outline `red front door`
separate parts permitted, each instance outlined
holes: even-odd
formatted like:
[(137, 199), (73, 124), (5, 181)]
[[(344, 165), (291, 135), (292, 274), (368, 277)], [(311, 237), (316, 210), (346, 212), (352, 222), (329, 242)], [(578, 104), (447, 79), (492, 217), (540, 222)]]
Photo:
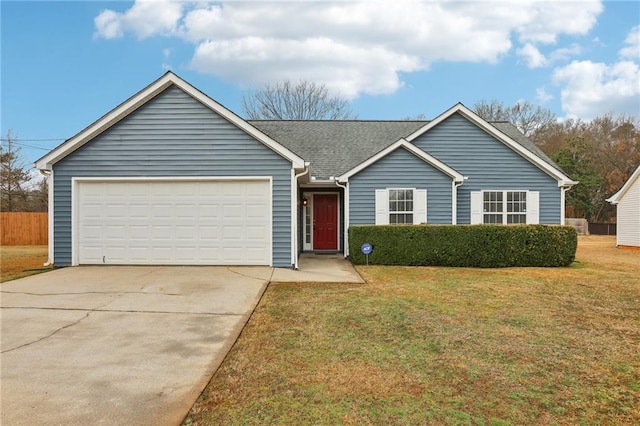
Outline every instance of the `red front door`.
[(313, 199), (313, 250), (338, 250), (338, 198), (337, 194), (314, 194)]

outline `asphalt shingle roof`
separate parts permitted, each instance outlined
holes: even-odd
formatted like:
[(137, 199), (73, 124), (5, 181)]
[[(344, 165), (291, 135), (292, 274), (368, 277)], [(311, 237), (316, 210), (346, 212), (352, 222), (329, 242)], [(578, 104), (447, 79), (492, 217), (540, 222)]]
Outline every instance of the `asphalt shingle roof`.
[[(356, 120), (250, 120), (249, 123), (311, 164), (311, 174), (320, 180), (343, 174), (402, 138), (408, 136), (429, 122), (427, 121), (378, 121)], [(527, 138), (514, 126), (507, 122), (493, 122), (493, 126), (561, 172), (557, 165)]]

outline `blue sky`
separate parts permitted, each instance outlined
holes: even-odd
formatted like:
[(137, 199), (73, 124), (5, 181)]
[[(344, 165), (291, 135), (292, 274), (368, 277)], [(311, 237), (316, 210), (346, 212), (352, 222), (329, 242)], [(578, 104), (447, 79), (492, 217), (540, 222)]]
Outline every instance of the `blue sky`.
[(470, 107), (479, 99), (497, 99), (510, 105), (523, 99), (550, 109), (560, 118), (575, 117), (587, 119), (610, 112), (640, 116), (640, 2), (595, 0), (544, 2), (529, 0), (502, 2), (338, 1), (186, 1), (153, 1), (126, 2), (73, 1), (63, 2), (1, 1), (1, 137), (11, 128), (27, 163), (31, 163), (64, 140), (75, 134), (170, 69), (240, 116), (242, 94), (271, 81), (308, 79), (325, 84), (332, 90), (352, 100), (354, 112), (362, 119), (400, 119), (422, 113), (431, 119), (459, 101)]

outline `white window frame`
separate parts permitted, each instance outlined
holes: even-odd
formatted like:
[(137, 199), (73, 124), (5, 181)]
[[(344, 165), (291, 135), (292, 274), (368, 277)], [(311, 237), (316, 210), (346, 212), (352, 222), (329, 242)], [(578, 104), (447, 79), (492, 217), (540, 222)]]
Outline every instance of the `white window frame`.
[[(496, 224), (507, 225), (530, 224), (539, 224), (539, 192), (519, 189), (515, 189), (501, 190), (493, 190), (471, 191), (471, 224)], [(509, 212), (507, 207), (509, 202), (508, 197), (509, 193), (525, 193), (525, 205), (523, 210), (519, 212)], [(485, 209), (485, 194), (498, 193), (502, 195), (501, 206), (503, 207), (501, 211), (492, 212)], [(515, 215), (525, 215), (525, 223), (509, 223), (509, 217)], [(486, 222), (484, 218), (488, 215), (497, 215), (501, 216), (501, 221), (496, 223)]]
[[(415, 189), (409, 188), (410, 189), (400, 188), (388, 188), (389, 219), (389, 223), (402, 225), (409, 224), (413, 224), (414, 207), (414, 199)], [(392, 210), (392, 203), (396, 203), (396, 208), (401, 203), (405, 205), (405, 209), (401, 210), (400, 209)], [(411, 204), (411, 208), (409, 211), (406, 207), (409, 202)], [(410, 222), (406, 221), (408, 215), (412, 216)], [(403, 196), (403, 200), (399, 199), (398, 196), (401, 192)], [(392, 199), (391, 194), (396, 194), (396, 199)], [(411, 194), (411, 200), (407, 199), (407, 194)], [(404, 220), (401, 222), (397, 222), (400, 217)], [(391, 219), (395, 217), (395, 221)]]
[[(427, 190), (423, 189), (399, 187), (390, 188), (375, 190), (375, 225), (386, 225), (390, 224), (390, 218), (392, 214), (412, 214), (413, 218), (412, 223), (406, 223), (403, 225), (412, 224), (421, 224), (427, 222)], [(390, 191), (399, 190), (406, 191), (411, 190), (414, 195), (412, 200), (413, 206), (413, 211), (390, 211)]]

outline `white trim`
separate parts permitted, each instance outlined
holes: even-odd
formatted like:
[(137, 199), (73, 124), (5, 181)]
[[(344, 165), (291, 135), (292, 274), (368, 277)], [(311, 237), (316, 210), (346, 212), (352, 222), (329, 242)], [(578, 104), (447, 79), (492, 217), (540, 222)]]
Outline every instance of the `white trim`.
[[(291, 260), (290, 262), (294, 270), (298, 270), (297, 251), (297, 236), (296, 232), (297, 224), (297, 181), (294, 168), (291, 168), (291, 179), (290, 192), (291, 204), (291, 225), (290, 223), (291, 229), (290, 228), (291, 236), (290, 241), (291, 249)], [(273, 234), (273, 229), (271, 231)]]
[(35, 162), (35, 167), (41, 170), (50, 170), (51, 166), (103, 132), (133, 112), (163, 91), (172, 84), (176, 86), (213, 111), (260, 142), (292, 163), (294, 168), (299, 169), (305, 168), (303, 159), (271, 138), (182, 79), (169, 70), (161, 77), (112, 110), (89, 126)]
[(633, 184), (640, 176), (640, 165), (633, 173), (632, 173), (630, 177), (625, 183), (619, 191), (609, 198), (605, 200), (614, 205), (618, 204), (626, 192), (630, 189)]
[(396, 142), (360, 164), (337, 178), (338, 181), (345, 182), (352, 176), (356, 174), (393, 152), (399, 148), (404, 148), (421, 159), (452, 178), (455, 182), (462, 182), (465, 177), (439, 160), (423, 151), (403, 138), (396, 141)]
[(269, 230), (270, 228), (268, 250), (269, 266), (273, 266), (273, 244), (274, 240), (273, 233), (273, 180), (272, 176), (240, 176), (236, 177), (228, 176), (165, 176), (161, 177), (72, 177), (71, 182), (71, 249), (72, 257), (71, 262), (72, 266), (79, 266), (79, 245), (78, 241), (79, 235), (78, 228), (79, 222), (78, 213), (78, 192), (79, 184), (83, 182), (143, 182), (147, 181), (154, 182), (220, 182), (243, 181), (265, 181), (269, 183)]
[(503, 133), (462, 104), (458, 103), (407, 137), (406, 140), (410, 142), (432, 129), (454, 114), (459, 113), (486, 132), (500, 141), (545, 172), (557, 180), (559, 186), (572, 186), (578, 183), (551, 166), (545, 161)]

